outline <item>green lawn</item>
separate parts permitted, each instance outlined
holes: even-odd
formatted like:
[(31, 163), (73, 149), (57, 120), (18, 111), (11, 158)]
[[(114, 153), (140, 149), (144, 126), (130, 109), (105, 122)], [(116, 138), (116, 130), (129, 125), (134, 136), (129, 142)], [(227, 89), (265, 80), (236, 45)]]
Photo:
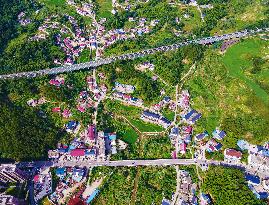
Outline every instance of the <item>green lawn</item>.
[(138, 135), (135, 131), (135, 130), (129, 127), (125, 130), (125, 133), (123, 135), (123, 140), (128, 143), (131, 144), (135, 143), (138, 137)]
[(165, 110), (163, 113), (163, 116), (167, 118), (168, 120), (173, 121), (174, 119), (174, 114), (175, 116), (174, 112), (173, 112), (169, 110)]
[(67, 3), (66, 2), (65, 0), (42, 0), (40, 1), (44, 3), (48, 6), (63, 6)]
[(142, 132), (159, 132), (164, 131), (164, 128), (161, 127), (157, 125), (149, 123), (146, 123), (138, 119), (133, 119), (129, 117), (128, 120), (136, 127)]
[(108, 18), (112, 16), (112, 12), (111, 14), (112, 8), (112, 4), (111, 0), (97, 0), (97, 3), (99, 7), (98, 16), (102, 17), (103, 18)]
[(90, 51), (91, 52), (89, 49), (84, 49), (78, 58), (78, 63), (83, 63), (88, 62), (93, 59), (89, 59), (91, 58), (89, 57), (93, 57), (95, 56), (95, 53), (92, 53), (92, 56), (91, 55)]
[(225, 65), (228, 69), (230, 74), (233, 76), (246, 83), (248, 87), (254, 91), (257, 96), (265, 102), (268, 103), (269, 101), (269, 96), (267, 92), (262, 88), (252, 79), (247, 76), (246, 75), (244, 71), (253, 66), (251, 61), (253, 57), (260, 56), (264, 45), (263, 41), (254, 39), (249, 39), (235, 45), (228, 49), (224, 56), (223, 61)]

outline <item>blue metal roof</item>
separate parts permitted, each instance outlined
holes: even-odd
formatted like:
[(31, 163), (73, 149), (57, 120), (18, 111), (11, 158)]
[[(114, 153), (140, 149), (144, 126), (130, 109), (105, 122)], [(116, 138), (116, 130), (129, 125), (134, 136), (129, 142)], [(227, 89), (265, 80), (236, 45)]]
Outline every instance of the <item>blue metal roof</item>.
[(197, 120), (201, 118), (202, 114), (200, 113), (199, 113), (195, 116), (190, 120), (193, 122), (193, 123), (197, 121)]
[(195, 110), (191, 110), (190, 112), (185, 115), (185, 119), (187, 120), (195, 113), (197, 113), (197, 111)]
[(67, 130), (68, 129), (72, 129), (70, 130), (77, 128), (75, 127), (79, 124), (75, 121), (69, 121), (66, 125)]
[(66, 168), (57, 168), (56, 171), (56, 175), (64, 175), (65, 173)]
[(246, 175), (245, 173), (245, 176), (246, 180), (252, 183), (256, 184), (260, 184), (260, 177), (258, 176), (247, 173)]
[(218, 150), (220, 150), (222, 148), (222, 144), (219, 143), (214, 147)]
[(143, 114), (144, 115), (148, 117), (150, 117), (158, 119), (160, 118), (160, 115), (158, 114), (147, 111), (144, 111)]
[(163, 100), (166, 102), (168, 102), (172, 99), (168, 96), (165, 96)]
[(269, 194), (266, 192), (258, 192), (258, 193), (254, 195), (256, 195), (258, 199), (267, 199), (269, 196)]
[(162, 117), (161, 120), (162, 121), (167, 124), (171, 124), (171, 122), (167, 119), (164, 117)]
[(99, 189), (96, 189), (88, 198), (86, 202), (88, 204), (95, 198), (100, 191)]

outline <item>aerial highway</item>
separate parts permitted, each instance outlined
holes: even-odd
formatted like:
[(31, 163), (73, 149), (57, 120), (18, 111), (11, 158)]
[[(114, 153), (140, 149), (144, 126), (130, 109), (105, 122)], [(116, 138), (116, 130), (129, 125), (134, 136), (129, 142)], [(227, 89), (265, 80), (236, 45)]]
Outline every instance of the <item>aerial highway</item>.
[(201, 167), (206, 167), (210, 165), (217, 166), (232, 167), (243, 170), (249, 172), (255, 173), (262, 177), (269, 176), (269, 175), (266, 171), (259, 169), (259, 170), (252, 168), (246, 164), (237, 162), (237, 163), (222, 161), (199, 159), (193, 158), (195, 159), (163, 159), (141, 160), (136, 159), (132, 160), (104, 161), (100, 161), (84, 160), (80, 159), (76, 160), (72, 160), (50, 161), (45, 161), (23, 162), (19, 162), (15, 164), (20, 168), (33, 167), (37, 168), (52, 167), (88, 167), (86, 168), (93, 167), (105, 166), (112, 167), (121, 167), (152, 166), (162, 166), (183, 165), (187, 166), (192, 165), (197, 165)]
[(76, 64), (68, 66), (64, 66), (41, 70), (36, 71), (24, 72), (14, 73), (10, 74), (0, 75), (0, 80), (8, 79), (21, 78), (33, 78), (39, 76), (46, 75), (50, 75), (81, 70), (85, 69), (89, 69), (97, 67), (101, 65), (109, 64), (119, 60), (135, 59), (136, 58), (142, 57), (153, 54), (157, 52), (165, 52), (175, 50), (181, 47), (193, 44), (200, 44), (204, 45), (224, 40), (227, 40), (237, 38), (241, 38), (263, 32), (268, 32), (269, 28), (262, 28), (254, 30), (247, 30), (241, 31), (220, 35), (196, 39), (170, 45), (147, 49), (136, 52), (124, 54), (116, 56), (100, 59), (92, 61), (86, 63)]

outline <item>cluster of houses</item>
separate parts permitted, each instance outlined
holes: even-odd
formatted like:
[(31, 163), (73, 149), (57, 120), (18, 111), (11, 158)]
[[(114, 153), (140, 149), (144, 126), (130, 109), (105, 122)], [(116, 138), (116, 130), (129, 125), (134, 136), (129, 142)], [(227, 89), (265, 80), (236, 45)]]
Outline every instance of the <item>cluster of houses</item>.
[(161, 101), (151, 106), (150, 109), (151, 110), (154, 112), (159, 112), (163, 109), (167, 107), (169, 110), (174, 111), (176, 108), (176, 103), (172, 100), (171, 99), (169, 96), (165, 96)]
[[(196, 195), (197, 187), (198, 186), (194, 183), (193, 183), (190, 175), (188, 171), (184, 170), (179, 170), (180, 180), (180, 184), (178, 192), (179, 196), (178, 196), (175, 194), (172, 195), (172, 201), (175, 201), (175, 204), (187, 204), (198, 205), (198, 199)], [(173, 203), (171, 201), (164, 198), (162, 201), (162, 205), (169, 205)]]
[(193, 125), (201, 116), (202, 115), (195, 110), (190, 108), (190, 95), (188, 91), (184, 89), (178, 97), (178, 106), (181, 110), (181, 115), (180, 113), (181, 119), (180, 124), (183, 124), (180, 127), (176, 125), (171, 129), (169, 136), (170, 139), (172, 144), (175, 148), (175, 149), (171, 154), (174, 159), (178, 157), (178, 154), (185, 155), (187, 151), (187, 145), (192, 141), (193, 129)]
[(95, 15), (94, 11), (93, 8), (94, 10), (94, 5), (91, 3), (87, 3), (83, 2), (82, 1), (81, 6), (79, 6), (76, 4), (74, 0), (67, 0), (67, 4), (75, 7), (78, 14), (82, 15), (83, 16), (87, 16), (91, 17)]
[(153, 66), (155, 65), (151, 63), (147, 61), (148, 62), (144, 62), (140, 64), (135, 67), (136, 69), (143, 72), (147, 70), (154, 71), (155, 66)]
[[(259, 145), (255, 145), (251, 144), (244, 140), (240, 140), (237, 142), (237, 146), (243, 151), (247, 151), (248, 153), (248, 165), (252, 170), (256, 170), (265, 173), (269, 173), (269, 142), (265, 143), (263, 146)], [(269, 198), (269, 179), (268, 177), (262, 178), (256, 175), (251, 173), (247, 173), (245, 177), (251, 190), (255, 195), (258, 199), (265, 199)]]
[(130, 95), (120, 92), (115, 92), (111, 95), (113, 95), (113, 98), (121, 101), (130, 105), (138, 106), (138, 107), (143, 105), (143, 100), (135, 97), (133, 97)]
[(179, 203), (177, 204), (196, 204), (198, 205), (198, 199), (196, 195), (195, 194), (197, 189), (196, 184), (193, 183), (190, 175), (187, 171), (183, 170), (180, 170), (180, 186), (179, 188), (180, 198), (178, 201)]
[(20, 12), (18, 16), (18, 19), (19, 23), (23, 26), (25, 26), (31, 23), (31, 19), (26, 17), (26, 13), (24, 12)]
[[(81, 112), (85, 113), (88, 108), (96, 108), (97, 106), (97, 102), (104, 99), (107, 91), (107, 88), (105, 84), (101, 84), (99, 87), (96, 82), (96, 81), (93, 77), (89, 76), (86, 79), (87, 86), (87, 90), (82, 90), (79, 94), (77, 101), (76, 109), (80, 112)], [(65, 80), (63, 76), (56, 76), (49, 81), (49, 84), (54, 87), (59, 88), (65, 85)], [(63, 109), (60, 107), (53, 107), (52, 110), (53, 113), (59, 113), (61, 114), (63, 118), (69, 118), (73, 115), (72, 114), (71, 110), (67, 108)], [(27, 105), (34, 107), (41, 105), (47, 102), (49, 102), (43, 97), (39, 98), (41, 99), (31, 99), (27, 101)], [(72, 133), (74, 131), (68, 130)], [(71, 85), (67, 85), (68, 88)]]
[(139, 106), (138, 107), (143, 105), (143, 100), (132, 96), (128, 94), (135, 92), (135, 87), (131, 85), (124, 84), (118, 83), (120, 82), (115, 82), (115, 87), (112, 89), (115, 91), (112, 95), (114, 99), (119, 100), (130, 105), (137, 106)]
[(27, 105), (33, 107), (37, 107), (35, 106), (41, 105), (47, 102), (45, 98), (46, 97), (42, 97), (38, 99), (31, 99), (27, 101)]
[(146, 3), (150, 0), (138, 0), (134, 1), (130, 0), (126, 0), (122, 1), (112, 0), (112, 5), (113, 7), (112, 14), (116, 14), (118, 9), (123, 9), (127, 11), (131, 10), (131, 9), (136, 7), (137, 4), (142, 3)]
[(83, 168), (71, 167), (60, 167), (55, 169), (55, 173), (56, 175), (59, 179), (59, 181), (55, 190), (52, 194), (49, 195), (49, 200), (54, 204), (59, 204), (59, 202), (64, 201), (70, 191), (73, 187), (77, 187), (80, 183), (86, 181), (87, 177), (87, 169)]
[(114, 90), (118, 91), (116, 92), (127, 93), (133, 93), (135, 91), (135, 87), (132, 85), (122, 84), (118, 82), (115, 82), (115, 85)]
[(65, 13), (65, 18), (67, 18), (72, 25), (72, 29), (64, 25), (62, 25), (54, 19), (59, 16), (56, 15), (51, 16), (45, 20), (44, 24), (39, 27), (39, 33), (29, 39), (32, 40), (38, 40), (45, 39), (49, 34), (48, 29), (56, 29), (60, 31), (55, 37), (56, 41), (56, 45), (60, 46), (65, 53), (67, 58), (62, 63), (60, 59), (54, 59), (54, 63), (61, 65), (61, 64), (70, 65), (74, 64), (76, 60), (84, 49), (96, 50), (96, 58), (99, 58), (103, 55), (104, 49), (115, 43), (120, 40), (133, 39), (145, 33), (149, 33), (152, 29), (158, 22), (158, 20), (153, 20), (148, 22), (146, 18), (141, 18), (137, 20), (131, 19), (129, 20), (137, 22), (137, 24), (134, 28), (124, 29), (114, 29), (106, 31), (104, 23), (107, 19), (103, 18), (97, 21), (95, 17), (94, 6), (92, 3), (87, 3), (83, 2), (78, 5), (72, 0), (68, 0), (67, 4), (74, 6), (78, 14), (89, 17), (93, 20), (91, 27), (85, 29), (81, 29), (74, 17), (73, 17)]
[(175, 147), (175, 149), (172, 153), (172, 158), (175, 159), (177, 158), (179, 153), (182, 155), (185, 155), (186, 153), (187, 145), (191, 142), (192, 138), (193, 127), (189, 125), (188, 126), (184, 126), (180, 127), (176, 126), (172, 127), (171, 131), (170, 132), (169, 137), (173, 146)]
[(38, 33), (31, 37), (30, 36), (30, 40), (35, 41), (43, 40), (46, 39), (49, 34), (48, 29), (60, 29), (60, 23), (52, 20), (58, 17), (58, 15), (53, 15), (45, 19), (43, 24), (38, 28)]
[[(71, 141), (70, 145), (58, 144), (57, 150), (49, 150), (48, 153), (49, 158), (60, 160), (58, 161), (65, 160), (71, 161), (74, 160), (87, 160), (96, 161), (94, 160), (102, 161), (106, 160), (107, 155), (112, 154), (116, 154), (117, 152), (116, 137), (116, 133), (105, 133), (102, 131), (97, 132), (95, 125), (89, 125), (86, 129), (81, 132), (78, 137)], [(78, 133), (79, 122), (71, 121), (66, 124), (66, 128), (67, 132)]]
[(250, 189), (258, 199), (268, 199), (269, 197), (269, 178), (266, 178), (262, 179), (258, 176), (250, 173), (246, 173), (245, 176), (245, 178), (248, 184), (248, 186)]
[(255, 145), (251, 144), (244, 140), (239, 140), (237, 143), (237, 144), (240, 149), (240, 150), (244, 151), (244, 150), (248, 152), (248, 165), (252, 167), (254, 169), (262, 171), (267, 172), (269, 173), (269, 142), (265, 143), (263, 146), (259, 145)]
[(85, 112), (87, 108), (96, 108), (99, 101), (104, 99), (107, 91), (107, 88), (105, 84), (101, 84), (99, 87), (97, 84), (95, 78), (88, 76), (86, 79), (87, 85), (87, 89), (88, 91), (85, 90), (80, 92), (79, 96), (77, 100), (77, 110), (81, 112)]
[(53, 193), (52, 192), (52, 179), (50, 171), (49, 173), (49, 168), (47, 168), (47, 169), (35, 175), (33, 178), (34, 201), (37, 203), (40, 200), (49, 194)]

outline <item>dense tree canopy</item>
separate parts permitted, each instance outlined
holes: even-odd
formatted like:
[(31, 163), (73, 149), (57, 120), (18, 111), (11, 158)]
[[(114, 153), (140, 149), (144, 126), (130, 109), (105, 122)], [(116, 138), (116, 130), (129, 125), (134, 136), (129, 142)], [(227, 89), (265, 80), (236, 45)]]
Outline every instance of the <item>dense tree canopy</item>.
[(4, 159), (25, 160), (30, 160), (44, 158), (47, 156), (47, 150), (53, 148), (56, 144), (63, 134), (58, 131), (59, 129), (55, 127), (48, 117), (44, 118), (39, 115), (38, 111), (34, 111), (28, 107), (23, 107), (14, 105), (3, 93), (3, 89), (2, 89), (0, 105), (0, 142), (0, 158)]
[(233, 204), (244, 205), (248, 204), (249, 205), (263, 205), (262, 201), (256, 199), (254, 195), (248, 187), (244, 178), (244, 174), (240, 170), (232, 168), (214, 167), (210, 167), (209, 171), (206, 174), (202, 188), (204, 191), (210, 193), (214, 204), (219, 205), (229, 205)]

